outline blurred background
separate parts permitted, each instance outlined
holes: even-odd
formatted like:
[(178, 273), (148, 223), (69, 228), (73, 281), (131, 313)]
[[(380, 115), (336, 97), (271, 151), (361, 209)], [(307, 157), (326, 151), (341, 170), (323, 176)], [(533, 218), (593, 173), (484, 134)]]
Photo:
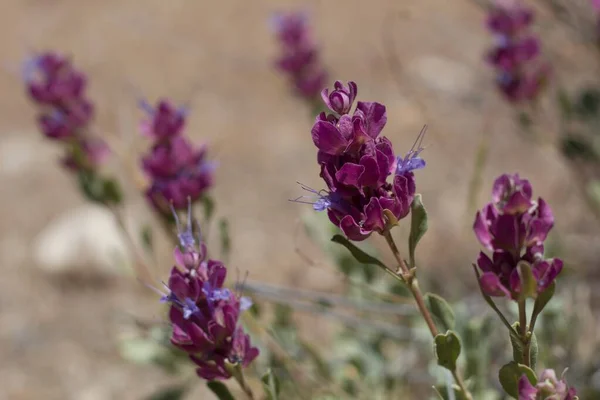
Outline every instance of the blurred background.
[[(0, 16), (0, 188), (0, 399), (140, 399), (173, 380), (153, 365), (135, 365), (122, 359), (118, 343), (135, 316), (160, 323), (163, 318), (154, 293), (122, 274), (131, 258), (124, 239), (106, 212), (84, 201), (70, 177), (57, 166), (59, 149), (39, 134), (19, 71), (21, 61), (35, 51), (54, 50), (72, 55), (75, 64), (89, 75), (90, 95), (97, 107), (96, 129), (122, 148), (125, 159), (113, 159), (110, 166), (128, 185), (128, 220), (132, 226), (150, 215), (125, 170), (136, 168), (135, 154), (148, 144), (139, 138), (137, 101), (142, 98), (153, 102), (163, 95), (190, 106), (187, 134), (195, 141), (209, 143), (211, 157), (219, 163), (213, 192), (219, 216), (228, 217), (233, 248), (227, 266), (249, 274), (249, 281), (326, 292), (341, 291), (340, 272), (304, 232), (301, 219), (312, 208), (286, 201), (301, 192), (295, 181), (320, 189), (316, 152), (309, 133), (314, 118), (304, 103), (290, 93), (289, 83), (272, 66), (279, 51), (268, 21), (275, 11), (306, 10), (332, 80), (357, 81), (360, 100), (381, 102), (387, 106), (388, 122), (384, 132), (399, 153), (407, 152), (424, 124), (429, 125), (424, 156), (428, 167), (417, 172), (417, 187), (429, 212), (430, 227), (420, 246), (418, 258), (424, 281), (452, 302), (479, 295), (471, 267), (480, 249), (471, 231), (474, 211), (488, 201), (493, 179), (501, 173), (518, 173), (531, 180), (536, 196), (543, 196), (553, 207), (557, 222), (550, 241), (569, 267), (558, 286), (565, 301), (576, 298), (586, 317), (584, 339), (595, 344), (597, 324), (594, 306), (598, 301), (599, 221), (582, 191), (580, 175), (555, 144), (560, 133), (555, 122), (552, 90), (540, 103), (548, 122), (539, 126), (534, 136), (523, 133), (512, 110), (495, 91), (493, 73), (482, 59), (493, 40), (484, 25), (486, 3), (476, 0), (268, 1), (116, 0), (94, 1), (54, 0), (3, 0)], [(543, 42), (544, 53), (554, 68), (553, 80), (574, 90), (598, 79), (600, 55), (590, 44), (595, 33), (595, 17), (587, 0), (528, 1), (537, 10), (536, 28)], [(302, 312), (296, 317), (304, 338), (323, 348), (339, 322), (311, 313)], [(164, 280), (172, 263), (169, 241), (161, 240), (156, 276)], [(482, 168), (476, 168), (477, 155), (484, 144), (489, 150)], [(480, 190), (470, 195), (473, 177), (480, 170)], [(586, 365), (600, 362), (588, 352)], [(398, 229), (396, 237), (406, 237), (407, 228)], [(195, 398), (205, 398), (198, 387)], [(557, 364), (557, 372), (569, 365)]]

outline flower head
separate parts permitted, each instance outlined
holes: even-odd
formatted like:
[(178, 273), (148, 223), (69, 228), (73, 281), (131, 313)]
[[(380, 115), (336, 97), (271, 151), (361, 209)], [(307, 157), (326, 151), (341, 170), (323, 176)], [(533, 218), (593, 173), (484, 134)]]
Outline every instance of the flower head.
[(488, 53), (486, 57), (488, 62), (496, 69), (496, 83), (499, 89), (509, 101), (514, 102), (530, 101), (535, 100), (549, 79), (550, 71), (548, 64), (539, 60), (540, 48), (540, 40), (531, 33), (529, 28), (533, 20), (533, 11), (515, 0), (497, 0), (490, 11), (486, 23), (487, 27), (494, 35), (495, 46)]
[[(366, 239), (374, 232), (382, 233), (408, 214), (415, 194), (414, 170), (424, 167), (425, 162), (419, 157), (424, 131), (419, 136), (413, 147), (404, 158), (395, 156), (391, 141), (380, 135), (387, 121), (386, 109), (384, 105), (374, 102), (358, 102), (355, 110), (350, 114), (351, 108), (358, 90), (355, 82), (349, 82), (347, 87), (337, 80), (334, 92), (323, 91), (323, 101), (336, 115), (323, 113), (318, 115), (311, 131), (313, 142), (318, 149), (317, 160), (321, 167), (321, 176), (327, 185), (327, 189), (318, 191), (302, 185), (303, 189), (311, 193), (311, 196), (300, 196), (293, 201), (311, 204), (316, 211), (326, 210), (331, 221), (342, 230), (349, 239), (358, 241)], [(389, 182), (391, 175), (393, 180)]]
[(142, 167), (151, 182), (146, 191), (146, 195), (152, 205), (161, 213), (166, 215), (169, 211), (169, 203), (177, 210), (184, 210), (188, 205), (188, 198), (193, 202), (201, 198), (212, 185), (215, 163), (206, 159), (206, 146), (195, 148), (183, 134), (184, 120), (185, 113), (174, 109), (167, 100), (163, 100), (158, 103), (156, 109), (146, 110), (152, 117), (152, 121), (145, 121), (142, 125), (144, 134), (154, 139), (154, 143), (148, 154), (144, 155), (141, 161)]
[(562, 270), (563, 262), (559, 259), (545, 259), (543, 256), (545, 240), (554, 223), (554, 219), (551, 209), (543, 199), (533, 200), (531, 183), (527, 180), (520, 178), (518, 174), (510, 175), (505, 174), (496, 179), (493, 186), (492, 201), (477, 213), (473, 227), (476, 236), (485, 249), (492, 253), (492, 258), (482, 251), (476, 263), (482, 272), (480, 283), (483, 291), (490, 296), (509, 296), (516, 300), (521, 292), (521, 278), (518, 265), (524, 262), (530, 267), (537, 284), (537, 293), (543, 292), (550, 285)]
[(280, 45), (281, 54), (276, 63), (277, 68), (289, 76), (296, 92), (303, 97), (310, 101), (314, 101), (325, 85), (327, 74), (320, 61), (318, 49), (313, 40), (308, 23), (308, 16), (304, 13), (292, 12), (287, 14), (283, 13), (276, 14), (272, 20), (272, 25)]
[[(197, 374), (204, 379), (226, 379), (231, 376), (226, 364), (238, 364), (245, 367), (259, 355), (259, 350), (251, 345), (249, 336), (245, 333), (239, 322), (239, 316), (251, 303), (248, 299), (224, 287), (227, 270), (221, 262), (216, 260), (205, 260), (205, 245), (193, 239), (192, 231), (188, 228), (182, 229), (178, 222), (180, 246), (178, 250), (180, 256), (176, 258), (179, 265), (182, 259), (194, 260), (198, 262), (186, 264), (183, 270), (173, 266), (166, 288), (168, 292), (161, 300), (170, 304), (169, 319), (173, 329), (171, 340), (172, 344), (189, 354), (190, 358), (197, 366)], [(192, 225), (191, 208), (188, 212), (188, 227)]]
[(533, 386), (525, 374), (519, 379), (518, 386), (519, 400), (577, 400), (578, 398), (575, 388), (569, 387), (565, 379), (562, 377), (558, 379), (554, 370), (546, 369), (541, 374), (536, 384)]

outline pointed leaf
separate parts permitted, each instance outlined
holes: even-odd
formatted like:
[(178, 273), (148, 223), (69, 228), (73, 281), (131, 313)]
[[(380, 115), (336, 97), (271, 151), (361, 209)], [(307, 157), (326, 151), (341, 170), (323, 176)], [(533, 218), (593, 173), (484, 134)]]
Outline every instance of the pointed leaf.
[(533, 370), (522, 364), (512, 361), (502, 367), (499, 372), (499, 380), (506, 393), (518, 399), (518, 382), (522, 375), (526, 375), (532, 385), (536, 385), (537, 379)]
[(266, 395), (267, 400), (279, 400), (280, 384), (278, 378), (274, 375), (272, 370), (269, 368), (266, 373), (262, 376), (261, 380), (263, 384), (264, 391)]
[(521, 290), (519, 296), (521, 300), (531, 297), (532, 298), (537, 298), (537, 282), (532, 272), (531, 266), (528, 262), (522, 261), (517, 265), (521, 286)]
[(178, 384), (180, 385), (176, 385), (162, 389), (148, 397), (147, 400), (183, 400), (188, 389), (189, 388), (185, 385)]
[(114, 179), (105, 179), (103, 183), (103, 199), (105, 203), (116, 204), (120, 204), (123, 199), (123, 193), (121, 188), (118, 182)]
[(148, 253), (152, 253), (153, 251), (154, 244), (153, 243), (153, 234), (151, 226), (147, 225), (144, 225), (141, 230), (140, 233), (141, 240), (144, 248)]
[(207, 195), (204, 195), (201, 199), (204, 211), (204, 217), (205, 223), (207, 223), (211, 220), (214, 213), (215, 205), (214, 201), (211, 196)]
[(538, 295), (537, 299), (536, 299), (532, 313), (533, 317), (531, 318), (536, 318), (542, 311), (554, 295), (556, 286), (554, 280), (548, 288)]
[(409, 256), (412, 269), (415, 265), (415, 250), (418, 243), (428, 229), (428, 219), (426, 210), (422, 202), (422, 198), (420, 194), (416, 194), (411, 206), (411, 229), (409, 237)]
[(451, 371), (456, 370), (456, 362), (460, 354), (461, 346), (458, 336), (452, 331), (449, 331), (445, 334), (438, 334), (434, 340), (434, 347), (437, 360), (439, 365)]
[(227, 219), (222, 218), (219, 223), (220, 240), (221, 248), (221, 253), (225, 259), (229, 256), (231, 249), (231, 241), (229, 231), (229, 224)]
[(235, 399), (225, 384), (219, 381), (209, 381), (211, 382), (207, 382), (207, 386), (219, 400), (235, 400)]
[(348, 249), (357, 261), (363, 264), (377, 265), (385, 268), (385, 264), (376, 258), (371, 256), (360, 249), (349, 241), (348, 239), (341, 235), (334, 235), (331, 240), (336, 243), (340, 244)]
[(455, 316), (453, 311), (447, 301), (440, 296), (432, 293), (426, 293), (424, 297), (427, 308), (429, 309), (433, 316), (436, 324), (441, 331), (445, 331), (454, 329), (455, 321)]
[[(509, 331), (511, 344), (513, 351), (513, 360), (518, 363), (527, 364), (523, 358), (523, 354), (524, 346), (522, 341), (519, 335), (515, 332), (520, 332), (520, 326), (519, 322), (515, 322), (512, 326), (514, 330), (513, 331)], [(536, 365), (539, 350), (537, 340), (535, 333), (532, 333), (529, 339), (529, 355), (530, 357), (529, 364), (534, 370)]]

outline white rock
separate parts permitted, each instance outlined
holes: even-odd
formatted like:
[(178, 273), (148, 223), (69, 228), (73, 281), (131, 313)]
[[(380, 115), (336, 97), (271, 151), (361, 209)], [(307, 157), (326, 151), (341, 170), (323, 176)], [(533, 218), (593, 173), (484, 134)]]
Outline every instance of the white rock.
[(91, 267), (107, 273), (121, 273), (127, 270), (131, 264), (132, 258), (125, 239), (113, 215), (107, 209), (94, 205), (85, 205), (76, 209), (67, 211), (49, 224), (36, 238), (33, 245), (33, 252), (34, 260), (41, 268), (50, 272), (64, 272)]

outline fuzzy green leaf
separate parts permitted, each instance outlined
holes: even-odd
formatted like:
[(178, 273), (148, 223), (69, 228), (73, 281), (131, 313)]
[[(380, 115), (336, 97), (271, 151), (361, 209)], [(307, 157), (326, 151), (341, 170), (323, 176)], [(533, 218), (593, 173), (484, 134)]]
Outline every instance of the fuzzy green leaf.
[(452, 331), (447, 331), (446, 334), (438, 334), (434, 340), (434, 347), (437, 360), (439, 365), (451, 371), (456, 370), (456, 363), (461, 351), (461, 345), (458, 336)]
[(278, 379), (271, 369), (268, 369), (266, 373), (262, 376), (261, 381), (262, 381), (267, 400), (278, 400), (280, 391), (280, 383)]
[(147, 400), (182, 400), (187, 392), (188, 388), (187, 386), (179, 384), (162, 389), (148, 397)]
[(537, 299), (536, 299), (532, 313), (536, 318), (540, 314), (551, 299), (555, 292), (555, 286), (556, 288), (555, 282), (552, 282), (548, 288), (538, 295)]
[(346, 238), (341, 235), (334, 235), (331, 240), (336, 243), (340, 244), (348, 249), (354, 258), (359, 262), (363, 264), (377, 265), (385, 268), (385, 264), (376, 258), (371, 256), (363, 251), (353, 244)]
[(518, 380), (525, 374), (533, 386), (538, 382), (534, 371), (525, 365), (512, 361), (502, 367), (499, 372), (499, 380), (506, 393), (518, 399)]
[(418, 243), (428, 229), (428, 218), (426, 210), (422, 202), (422, 198), (420, 194), (416, 194), (411, 205), (411, 229), (409, 237), (409, 256), (412, 269), (415, 265), (415, 251)]
[(537, 282), (532, 272), (531, 265), (524, 261), (520, 261), (517, 266), (519, 276), (521, 284), (521, 291), (519, 295), (522, 300), (530, 297), (535, 299), (537, 296)]
[(211, 381), (207, 383), (207, 386), (219, 400), (235, 400), (235, 399), (225, 384), (219, 381)]
[(429, 309), (433, 316), (436, 324), (441, 331), (451, 330), (454, 329), (455, 323), (455, 316), (453, 311), (451, 307), (445, 299), (438, 295), (431, 293), (426, 293), (424, 297), (426, 306)]

